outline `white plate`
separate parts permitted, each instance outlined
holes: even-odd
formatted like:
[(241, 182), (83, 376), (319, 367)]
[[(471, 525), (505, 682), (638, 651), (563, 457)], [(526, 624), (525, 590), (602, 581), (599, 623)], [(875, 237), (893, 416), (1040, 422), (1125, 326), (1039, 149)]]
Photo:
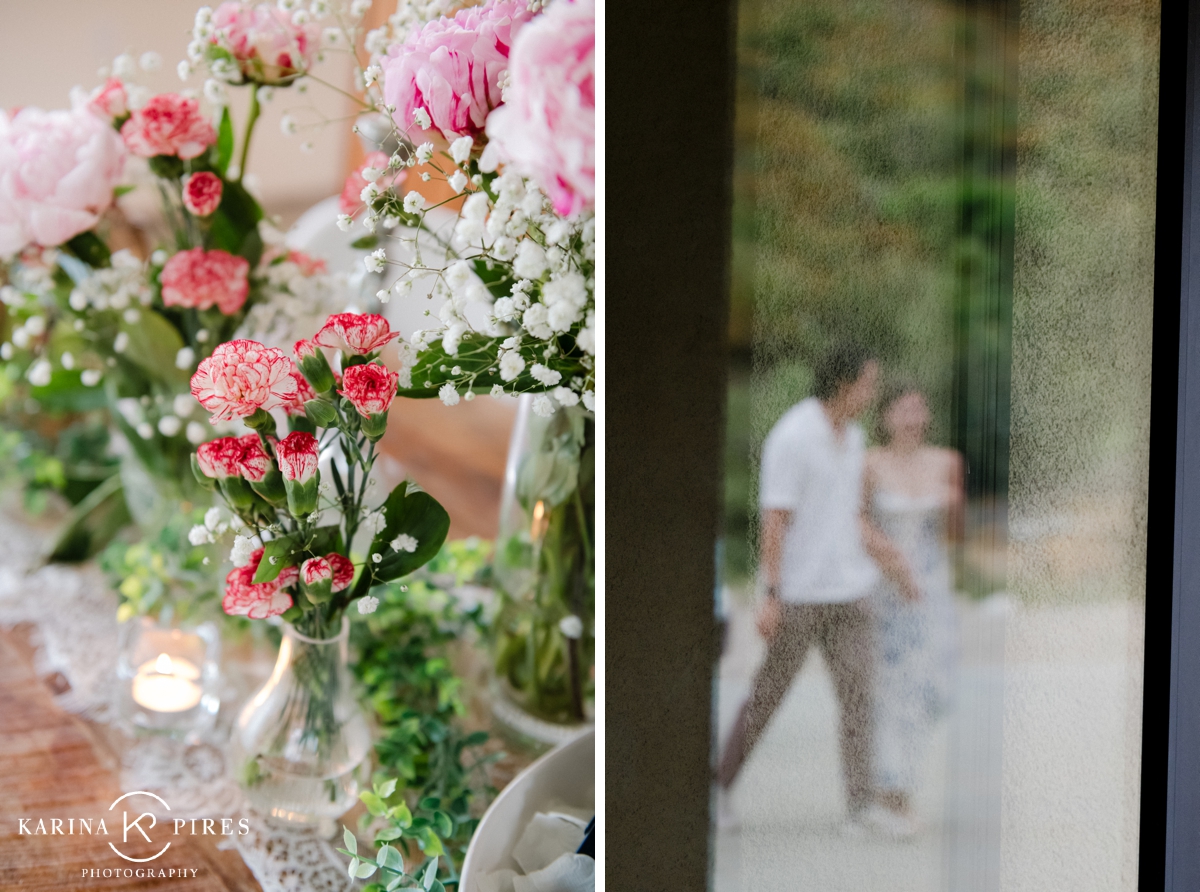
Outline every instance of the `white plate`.
[(570, 741), (550, 751), (533, 763), (506, 786), (485, 813), (468, 848), (461, 875), (459, 892), (477, 892), (476, 877), (504, 868), (520, 870), (511, 854), (526, 826), (536, 813), (563, 807), (595, 812), (595, 730), (589, 729)]

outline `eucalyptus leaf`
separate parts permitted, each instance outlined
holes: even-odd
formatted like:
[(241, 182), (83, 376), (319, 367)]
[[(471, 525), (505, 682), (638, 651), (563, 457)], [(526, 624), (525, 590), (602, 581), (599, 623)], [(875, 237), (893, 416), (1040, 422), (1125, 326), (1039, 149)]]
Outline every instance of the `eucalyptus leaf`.
[(428, 864), (421, 879), (421, 884), (425, 890), (430, 890), (434, 881), (435, 881), (438, 867), (438, 858), (434, 857)]
[(356, 854), (357, 854), (357, 839), (353, 833), (349, 829), (344, 827), (343, 839), (347, 849)]
[(371, 862), (363, 861), (358, 864), (354, 877), (361, 879), (369, 877), (374, 874), (377, 868), (375, 864)]

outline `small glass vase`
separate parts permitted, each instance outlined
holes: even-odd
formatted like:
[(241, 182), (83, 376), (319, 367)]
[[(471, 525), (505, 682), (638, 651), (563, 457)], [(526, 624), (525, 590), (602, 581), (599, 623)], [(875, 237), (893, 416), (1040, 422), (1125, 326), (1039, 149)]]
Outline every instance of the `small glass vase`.
[(594, 462), (595, 440), (594, 415), (581, 407), (561, 408), (548, 418), (532, 413), (532, 397), (524, 396), (521, 402), (509, 452), (494, 569), (500, 602), (492, 628), (494, 677), (492, 687), (492, 715), (512, 740), (534, 750), (545, 749), (571, 737), (594, 717)]
[(155, 733), (197, 740), (213, 727), (220, 704), (220, 637), (215, 623), (181, 624), (145, 616), (129, 619), (120, 626), (120, 648), (117, 673), (122, 692), (121, 711), (124, 718), (139, 733)]
[(339, 817), (356, 802), (371, 741), (368, 724), (357, 703), (348, 666), (349, 618), (343, 618), (340, 635), (326, 639), (310, 638), (285, 624), (277, 661), (269, 679), (243, 707), (233, 731), (232, 748), (237, 776), (252, 805), (270, 818), (287, 824), (308, 824)]

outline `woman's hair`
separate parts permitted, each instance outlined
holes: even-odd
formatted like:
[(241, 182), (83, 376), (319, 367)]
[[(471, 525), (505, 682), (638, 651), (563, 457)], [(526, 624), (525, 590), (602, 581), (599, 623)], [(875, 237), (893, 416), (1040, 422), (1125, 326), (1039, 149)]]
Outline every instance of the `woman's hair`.
[(886, 425), (886, 416), (891, 407), (901, 398), (910, 394), (918, 394), (925, 398), (925, 391), (915, 380), (907, 378), (897, 378), (886, 382), (881, 389), (880, 398), (876, 409), (874, 431), (876, 441), (885, 446), (891, 441), (891, 434)]

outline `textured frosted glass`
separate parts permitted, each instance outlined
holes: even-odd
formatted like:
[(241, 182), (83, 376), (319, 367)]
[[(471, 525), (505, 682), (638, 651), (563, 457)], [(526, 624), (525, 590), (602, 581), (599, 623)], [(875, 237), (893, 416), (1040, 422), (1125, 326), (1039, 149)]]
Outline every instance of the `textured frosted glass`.
[[(1023, 0), (1012, 7), (913, 0), (741, 0), (726, 509), (717, 610), (725, 632), (717, 686), (712, 887), (720, 892), (907, 890), (914, 892), (1113, 892), (1136, 889), (1154, 235), (1159, 5), (1143, 1)], [(836, 449), (851, 449), (855, 424), (864, 437), (862, 508), (871, 552), (879, 580), (849, 601), (868, 616), (827, 604), (856, 557), (843, 547), (817, 573), (771, 574), (773, 531), (782, 529), (779, 549), (819, 550), (789, 532), (820, 538), (845, 527), (829, 482), (855, 464)], [(834, 344), (865, 347), (880, 373), (874, 396), (834, 440), (810, 412), (793, 425), (785, 414), (817, 389)], [(772, 579), (785, 607), (770, 649), (755, 622)], [(924, 410), (929, 413), (918, 452), (908, 452), (902, 428)], [(806, 521), (812, 499), (827, 523)], [(856, 781), (865, 758), (871, 782)], [(906, 572), (887, 563), (896, 551)]]

